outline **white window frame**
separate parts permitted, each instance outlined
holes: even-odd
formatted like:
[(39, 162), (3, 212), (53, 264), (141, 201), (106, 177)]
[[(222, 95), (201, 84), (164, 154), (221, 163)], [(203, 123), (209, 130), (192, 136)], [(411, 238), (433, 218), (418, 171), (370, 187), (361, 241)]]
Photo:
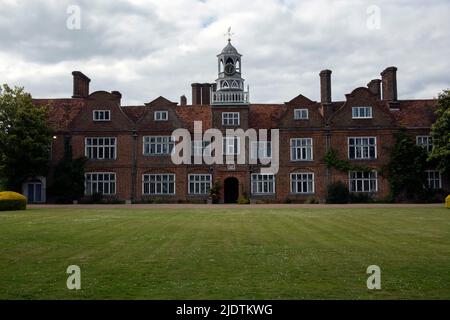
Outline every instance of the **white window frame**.
[(352, 107), (352, 119), (371, 119), (373, 116), (373, 110), (372, 106), (355, 106), (357, 107)]
[[(176, 195), (176, 175), (172, 173), (149, 173), (142, 175), (142, 195), (147, 196), (156, 196), (154, 195), (171, 196)], [(151, 184), (155, 184), (154, 188), (155, 192), (151, 193)], [(170, 185), (173, 184), (173, 192), (170, 192)], [(146, 188), (146, 184), (148, 184), (148, 193), (145, 192)], [(164, 189), (168, 191), (164, 193)], [(152, 177), (154, 179), (152, 182)], [(172, 180), (169, 178), (173, 178)]]
[(232, 156), (239, 155), (240, 153), (240, 137), (232, 136), (226, 136), (228, 137), (223, 137), (223, 155), (228, 156)]
[[(93, 160), (115, 160), (117, 156), (117, 137), (85, 137), (85, 155), (88, 159)], [(112, 157), (105, 157), (106, 151), (108, 149), (109, 154), (113, 153)], [(97, 141), (97, 145), (93, 144), (93, 141)], [(98, 154), (95, 158), (94, 155), (93, 157), (94, 153)], [(115, 141), (111, 145), (111, 140)], [(99, 141), (103, 141), (102, 145)], [(107, 138), (110, 141), (106, 141)], [(104, 142), (108, 142), (107, 144)], [(102, 154), (102, 156), (99, 155)]]
[[(99, 183), (103, 184), (102, 189), (103, 189), (102, 194), (107, 196), (116, 195), (117, 189), (117, 178), (115, 172), (85, 172), (85, 195), (92, 195), (97, 192), (99, 192)], [(108, 185), (107, 189), (109, 189), (107, 193), (104, 192), (106, 184)], [(91, 180), (95, 174), (96, 176), (96, 180)], [(102, 179), (99, 179), (99, 175), (103, 175)], [(111, 191), (113, 185), (114, 192)], [(91, 176), (90, 180), (89, 181), (88, 176)], [(95, 185), (95, 191), (93, 186)], [(112, 175), (114, 177), (111, 179)], [(88, 186), (90, 182), (90, 187)], [(107, 177), (107, 179), (104, 178)]]
[(313, 161), (314, 157), (313, 138), (291, 138), (290, 141), (290, 147), (291, 161)]
[(271, 159), (272, 157), (272, 148), (271, 141), (251, 141), (250, 148), (250, 155), (251, 159)]
[[(377, 137), (367, 137), (363, 136), (365, 137), (348, 137), (348, 159), (353, 160), (373, 160), (377, 159)], [(355, 148), (354, 154), (356, 156), (352, 159), (350, 155), (351, 153), (350, 151), (352, 147)], [(371, 157), (370, 154), (371, 148), (374, 148), (374, 157)], [(370, 139), (374, 139), (374, 144), (370, 144)], [(350, 140), (352, 139), (354, 140), (354, 144), (350, 144)], [(358, 140), (360, 140), (362, 144), (357, 144)], [(367, 141), (367, 143), (364, 142)]]
[[(313, 172), (294, 172), (290, 174), (290, 184), (291, 188), (290, 190), (292, 194), (314, 194), (315, 192), (315, 177)], [(303, 190), (298, 190), (299, 182), (301, 185), (301, 189)], [(308, 190), (304, 191), (304, 188), (305, 184), (307, 189)]]
[[(255, 195), (272, 195), (276, 194), (276, 184), (275, 175), (271, 174), (263, 174), (253, 173), (251, 176), (251, 193)], [(265, 190), (269, 190), (272, 189), (272, 191), (263, 191)], [(269, 187), (271, 183), (272, 187)]]
[[(174, 146), (175, 146), (174, 138), (171, 136), (143, 136), (143, 156), (163, 156), (170, 155), (175, 150)], [(151, 152), (152, 148), (153, 144), (155, 152)]]
[(212, 185), (212, 174), (189, 174), (188, 177), (188, 194), (191, 195), (208, 195)]
[(294, 120), (308, 120), (309, 118), (309, 110), (305, 108), (297, 108), (299, 109), (294, 109)]
[(109, 110), (93, 110), (93, 121), (98, 122), (106, 122), (111, 121), (111, 111)]
[(154, 111), (154, 121), (168, 121), (168, 111), (162, 111), (158, 110), (160, 111)]
[(428, 135), (419, 135), (421, 136), (416, 136), (416, 145), (417, 145), (423, 148), (428, 152), (431, 152), (433, 147), (432, 137)]
[[(437, 170), (426, 170), (427, 178), (427, 185), (429, 188), (434, 190), (443, 188), (442, 187), (442, 178), (441, 173)], [(431, 176), (432, 174), (433, 176), (433, 177)], [(437, 178), (436, 176), (437, 173)], [(437, 181), (437, 185), (436, 183)]]
[[(373, 171), (364, 172), (358, 171), (349, 171), (348, 175), (349, 179), (349, 191), (355, 193), (374, 193), (378, 192), (378, 175), (377, 171), (373, 170)], [(355, 190), (353, 190), (353, 186), (352, 181), (355, 181)], [(371, 182), (374, 182), (374, 189), (371, 188)], [(364, 176), (368, 174), (368, 177)], [(375, 176), (369, 176), (373, 174)]]
[(210, 147), (211, 142), (206, 140), (191, 140), (192, 147), (191, 150), (191, 155), (193, 156), (202, 157), (205, 155), (210, 155), (211, 153), (211, 145)]
[(222, 125), (225, 126), (239, 126), (240, 124), (240, 113), (238, 112), (222, 112)]

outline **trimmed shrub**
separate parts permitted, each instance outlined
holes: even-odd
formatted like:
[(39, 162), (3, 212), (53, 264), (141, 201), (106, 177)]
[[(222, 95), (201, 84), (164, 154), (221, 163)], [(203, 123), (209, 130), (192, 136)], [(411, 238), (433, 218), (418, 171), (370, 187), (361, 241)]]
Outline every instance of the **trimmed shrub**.
[(0, 192), (0, 211), (26, 210), (26, 208), (27, 202), (26, 197), (18, 193), (14, 192), (4, 191), (6, 192)]
[(319, 200), (315, 197), (313, 196), (309, 196), (305, 201), (304, 203), (307, 204), (319, 204)]
[(348, 187), (342, 182), (340, 180), (329, 185), (327, 189), (327, 196), (326, 201), (327, 203), (336, 204), (341, 204), (348, 203), (349, 201), (349, 194)]
[(245, 194), (241, 196), (238, 199), (237, 203), (240, 204), (250, 204), (250, 200)]

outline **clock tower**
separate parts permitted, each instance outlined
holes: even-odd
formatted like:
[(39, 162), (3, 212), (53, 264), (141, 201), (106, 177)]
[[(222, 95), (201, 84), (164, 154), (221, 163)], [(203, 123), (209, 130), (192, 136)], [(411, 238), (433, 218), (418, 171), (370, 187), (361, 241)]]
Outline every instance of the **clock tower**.
[(213, 94), (212, 101), (212, 105), (247, 105), (249, 102), (249, 96), (248, 92), (244, 91), (244, 80), (242, 77), (242, 68), (241, 59), (242, 55), (238, 53), (237, 49), (231, 44), (231, 40), (229, 37), (228, 43), (219, 55), (217, 55), (218, 59), (218, 77), (216, 81), (216, 90)]

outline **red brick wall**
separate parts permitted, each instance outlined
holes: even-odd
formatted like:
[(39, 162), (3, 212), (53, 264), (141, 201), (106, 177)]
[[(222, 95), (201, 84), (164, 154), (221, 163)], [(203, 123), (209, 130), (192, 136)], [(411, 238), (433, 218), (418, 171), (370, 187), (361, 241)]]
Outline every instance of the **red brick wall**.
[[(143, 156), (143, 137), (149, 135), (171, 135), (172, 131), (185, 125), (177, 114), (175, 104), (161, 97), (146, 105), (144, 115), (134, 124), (121, 110), (118, 97), (108, 92), (95, 92), (86, 99), (86, 106), (74, 120), (68, 131), (58, 133), (52, 144), (52, 167), (62, 158), (64, 151), (64, 135), (71, 136), (74, 157), (85, 156), (85, 137), (117, 137), (117, 160), (88, 160), (85, 172), (116, 172), (117, 193), (114, 197), (124, 200), (133, 199), (133, 153), (136, 153), (135, 192), (135, 201), (147, 201), (156, 198), (171, 202), (191, 200), (205, 200), (206, 196), (193, 196), (188, 194), (188, 173), (211, 173), (214, 181), (224, 182), (227, 177), (236, 177), (239, 181), (239, 194), (251, 196), (251, 172), (259, 172), (259, 165), (237, 165), (233, 171), (225, 165), (183, 165), (177, 166), (172, 163), (170, 156)], [(377, 140), (377, 159), (360, 161), (350, 160), (354, 163), (370, 166), (380, 171), (388, 162), (391, 149), (395, 142), (394, 134), (398, 129), (391, 111), (378, 100), (376, 95), (365, 88), (358, 88), (347, 96), (347, 100), (332, 118), (331, 127), (326, 127), (325, 122), (320, 112), (320, 104), (300, 96), (285, 104), (286, 111), (277, 121), (280, 128), (280, 164), (276, 180), (276, 196), (253, 196), (253, 198), (270, 202), (281, 201), (304, 202), (310, 195), (291, 195), (290, 174), (294, 172), (314, 172), (315, 186), (314, 197), (323, 201), (326, 196), (327, 184), (338, 179), (348, 184), (348, 173), (326, 168), (323, 160), (327, 150), (327, 134), (333, 149), (337, 150), (340, 159), (348, 159), (348, 137), (357, 136), (375, 136)], [(142, 175), (146, 173), (176, 173), (176, 196), (142, 196)], [(313, 138), (313, 161), (290, 161), (290, 142), (290, 138)], [(247, 130), (250, 115), (248, 106), (240, 107), (211, 107), (212, 127), (226, 130), (222, 125), (222, 112), (235, 111), (240, 112), (240, 128)], [(373, 106), (373, 118), (365, 120), (352, 120), (352, 106)], [(111, 110), (111, 122), (93, 122), (92, 117), (92, 110)], [(378, 198), (385, 198), (389, 193), (389, 186), (385, 177), (378, 175)], [(297, 108), (307, 108), (309, 112), (309, 120), (293, 120), (293, 110)], [(169, 121), (154, 121), (153, 113), (157, 110), (164, 110), (169, 112)], [(427, 134), (429, 129), (410, 130), (413, 136)]]

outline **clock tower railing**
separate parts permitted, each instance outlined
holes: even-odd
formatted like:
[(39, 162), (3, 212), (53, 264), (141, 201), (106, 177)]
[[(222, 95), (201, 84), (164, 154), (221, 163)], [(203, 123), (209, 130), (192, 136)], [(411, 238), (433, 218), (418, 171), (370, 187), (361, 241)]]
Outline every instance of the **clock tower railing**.
[(212, 92), (212, 104), (215, 105), (242, 105), (249, 104), (249, 92), (243, 91), (214, 91), (216, 92)]

